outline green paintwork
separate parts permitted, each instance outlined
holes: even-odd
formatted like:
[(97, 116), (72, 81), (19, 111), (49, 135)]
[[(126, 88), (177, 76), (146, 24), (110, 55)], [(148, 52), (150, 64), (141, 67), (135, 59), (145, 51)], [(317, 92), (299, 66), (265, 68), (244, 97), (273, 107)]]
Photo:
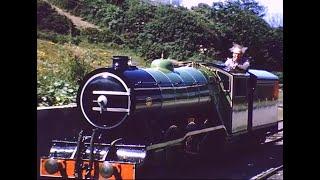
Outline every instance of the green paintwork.
[(165, 59), (156, 59), (158, 60), (154, 60), (151, 64), (151, 68), (154, 68), (159, 70), (165, 73), (168, 73), (173, 71), (174, 70), (174, 66), (171, 60)]
[(206, 78), (207, 80), (211, 79), (208, 77), (212, 77), (214, 75), (213, 72), (209, 71), (209, 70), (202, 67), (198, 68), (198, 69)]

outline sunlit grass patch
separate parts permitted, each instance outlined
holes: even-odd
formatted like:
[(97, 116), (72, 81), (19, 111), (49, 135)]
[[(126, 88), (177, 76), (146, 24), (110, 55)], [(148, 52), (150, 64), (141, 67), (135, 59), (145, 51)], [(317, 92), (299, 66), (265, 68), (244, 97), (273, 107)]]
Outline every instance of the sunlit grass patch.
[(75, 102), (76, 93), (79, 83), (85, 74), (95, 69), (103, 67), (109, 67), (112, 63), (112, 56), (121, 55), (132, 57), (134, 64), (140, 66), (144, 66), (144, 59), (140, 57), (133, 52), (124, 48), (120, 49), (114, 48), (104, 44), (92, 44), (85, 42), (80, 43), (78, 46), (73, 44), (65, 43), (66, 44), (55, 43), (45, 40), (37, 39), (37, 59), (38, 99), (38, 106), (44, 106), (63, 105)]

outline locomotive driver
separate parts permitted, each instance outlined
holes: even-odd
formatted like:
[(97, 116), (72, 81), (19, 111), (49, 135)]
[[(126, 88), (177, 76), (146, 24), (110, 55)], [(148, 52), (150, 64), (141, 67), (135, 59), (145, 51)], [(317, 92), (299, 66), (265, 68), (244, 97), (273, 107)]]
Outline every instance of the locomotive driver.
[(235, 43), (233, 43), (233, 47), (229, 49), (233, 54), (232, 58), (227, 58), (227, 60), (225, 63), (225, 64), (229, 70), (242, 70), (246, 71), (248, 68), (250, 64), (248, 59), (243, 57), (243, 55), (248, 48)]

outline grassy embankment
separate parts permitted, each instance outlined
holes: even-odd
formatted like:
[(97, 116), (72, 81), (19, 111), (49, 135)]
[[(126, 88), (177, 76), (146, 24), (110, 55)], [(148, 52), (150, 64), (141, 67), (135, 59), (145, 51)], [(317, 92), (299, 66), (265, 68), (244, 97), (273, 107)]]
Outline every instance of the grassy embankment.
[(37, 88), (38, 106), (43, 106), (62, 105), (74, 103), (77, 89), (78, 87), (78, 83), (84, 75), (94, 69), (102, 67), (110, 66), (112, 62), (112, 56), (121, 55), (131, 56), (133, 60), (134, 65), (145, 66), (145, 60), (138, 56), (133, 52), (123, 49), (118, 49), (106, 46), (102, 44), (92, 44), (85, 42), (81, 42), (78, 46), (66, 43), (64, 44), (54, 43), (50, 41), (38, 39), (37, 42), (37, 80), (38, 85)]

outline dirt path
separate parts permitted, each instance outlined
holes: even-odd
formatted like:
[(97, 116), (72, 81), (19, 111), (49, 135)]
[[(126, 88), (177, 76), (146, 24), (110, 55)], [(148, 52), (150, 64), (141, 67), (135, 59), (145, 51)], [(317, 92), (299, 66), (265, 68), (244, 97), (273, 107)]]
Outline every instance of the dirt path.
[(46, 2), (50, 4), (52, 8), (53, 8), (60, 14), (65, 16), (70, 19), (75, 26), (80, 29), (91, 28), (95, 28), (100, 30), (99, 27), (93, 24), (86, 21), (82, 20), (82, 18), (69, 14), (71, 13), (66, 12), (63, 10), (54, 5), (53, 5), (49, 2), (47, 0), (43, 0)]

